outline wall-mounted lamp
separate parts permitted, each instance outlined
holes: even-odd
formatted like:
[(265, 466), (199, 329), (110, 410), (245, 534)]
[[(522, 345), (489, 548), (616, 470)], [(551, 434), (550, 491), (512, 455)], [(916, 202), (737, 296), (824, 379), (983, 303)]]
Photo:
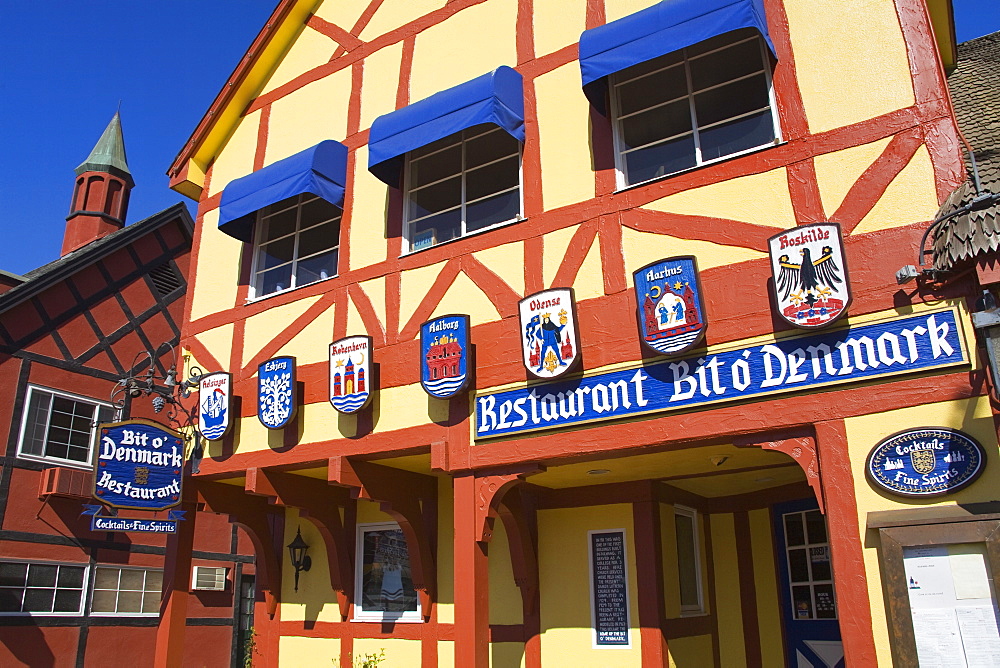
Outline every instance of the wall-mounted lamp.
[(299, 575), (301, 571), (308, 571), (311, 567), (311, 559), (306, 553), (309, 547), (302, 537), (300, 529), (298, 529), (295, 539), (287, 545), (289, 552), (291, 564), (294, 569), (294, 586), (296, 593), (298, 589)]
[(995, 397), (998, 393), (997, 384), (1000, 380), (1000, 367), (998, 363), (1000, 359), (1000, 311), (992, 294), (989, 290), (984, 290), (982, 296), (977, 300), (972, 317), (973, 324), (976, 330), (982, 333), (989, 360), (990, 371), (994, 387), (993, 392)]

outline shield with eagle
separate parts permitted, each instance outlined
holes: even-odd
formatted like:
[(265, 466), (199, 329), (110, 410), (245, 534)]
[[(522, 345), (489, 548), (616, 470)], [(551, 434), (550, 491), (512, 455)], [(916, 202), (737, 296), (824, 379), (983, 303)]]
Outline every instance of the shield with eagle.
[(825, 327), (843, 316), (851, 302), (851, 294), (840, 226), (835, 223), (819, 223), (799, 226), (771, 237), (768, 242), (774, 287), (773, 296), (777, 314), (795, 327), (810, 329)]

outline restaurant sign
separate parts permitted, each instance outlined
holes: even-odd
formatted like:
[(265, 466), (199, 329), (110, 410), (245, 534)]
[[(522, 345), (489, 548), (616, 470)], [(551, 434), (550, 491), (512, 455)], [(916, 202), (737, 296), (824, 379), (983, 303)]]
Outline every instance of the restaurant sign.
[(110, 507), (149, 510), (161, 510), (175, 506), (180, 502), (182, 475), (184, 460), (183, 438), (181, 434), (152, 421), (135, 419), (122, 422), (99, 425), (94, 498)]
[(823, 333), (785, 337), (769, 343), (737, 347), (716, 353), (664, 361), (558, 382), (480, 394), (476, 398), (476, 438), (489, 438), (660, 412), (702, 407), (725, 402), (752, 399), (840, 384), (874, 380), (894, 375), (968, 364), (969, 360), (956, 310), (952, 308), (887, 319)]
[(985, 461), (985, 451), (977, 441), (962, 432), (950, 428), (928, 427), (899, 432), (883, 440), (870, 453), (867, 461), (866, 472), (869, 478), (876, 486), (897, 495), (916, 497), (936, 496), (954, 492), (970, 484), (981, 474)]

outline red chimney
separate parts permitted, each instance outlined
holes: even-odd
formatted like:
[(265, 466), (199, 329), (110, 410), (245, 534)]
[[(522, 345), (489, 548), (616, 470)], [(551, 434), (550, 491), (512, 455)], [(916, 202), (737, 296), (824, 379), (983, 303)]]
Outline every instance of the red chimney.
[(67, 221), (61, 255), (65, 255), (122, 228), (125, 222), (130, 191), (134, 184), (127, 165), (119, 115), (117, 111), (88, 158), (75, 171), (77, 176), (69, 215)]

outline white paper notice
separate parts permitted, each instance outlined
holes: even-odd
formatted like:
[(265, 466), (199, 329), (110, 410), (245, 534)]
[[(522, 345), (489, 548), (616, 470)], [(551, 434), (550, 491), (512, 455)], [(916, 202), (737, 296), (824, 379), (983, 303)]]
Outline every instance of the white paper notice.
[(958, 624), (953, 609), (929, 608), (931, 609), (913, 609), (912, 614), (919, 665), (928, 668), (966, 668), (965, 654)]
[(949, 549), (956, 599), (962, 600), (973, 599), (990, 599), (991, 595), (988, 570), (986, 564), (985, 543), (969, 544), (951, 545)]
[(1000, 633), (997, 622), (997, 611), (991, 606), (968, 606), (956, 608), (957, 616), (964, 646), (967, 665), (971, 668), (1000, 668)]
[(932, 546), (904, 548), (904, 564), (911, 609), (950, 608), (954, 605), (954, 585), (949, 554), (947, 546)]

